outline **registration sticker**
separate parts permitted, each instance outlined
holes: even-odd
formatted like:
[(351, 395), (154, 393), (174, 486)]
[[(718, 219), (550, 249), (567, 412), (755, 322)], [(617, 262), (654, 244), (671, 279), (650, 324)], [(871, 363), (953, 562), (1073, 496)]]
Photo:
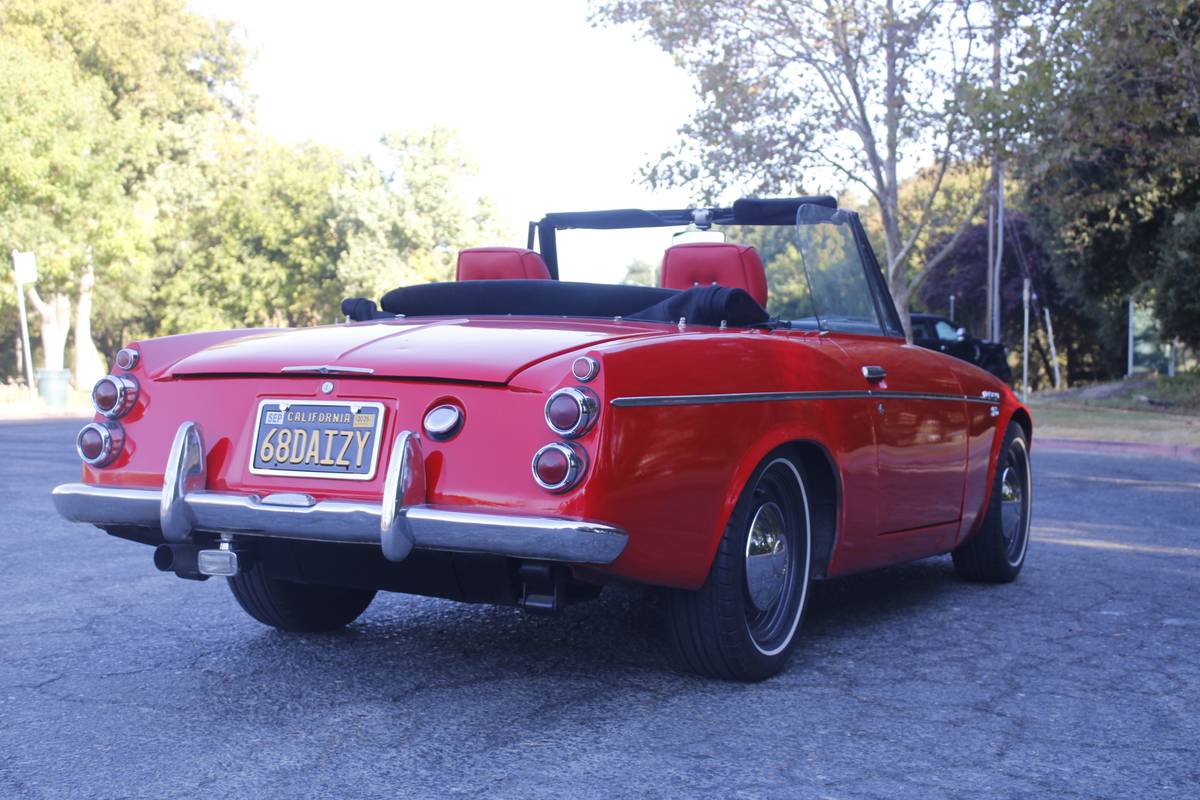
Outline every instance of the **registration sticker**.
[(368, 480), (374, 477), (377, 466), (384, 411), (382, 403), (287, 400), (262, 400), (258, 406), (255, 424), (254, 446), (249, 467), (252, 474), (313, 477), (357, 480)]

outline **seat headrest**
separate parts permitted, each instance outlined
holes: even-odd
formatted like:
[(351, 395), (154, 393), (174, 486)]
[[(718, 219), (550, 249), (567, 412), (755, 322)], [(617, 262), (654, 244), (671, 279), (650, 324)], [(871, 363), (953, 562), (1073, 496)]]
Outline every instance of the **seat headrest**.
[(716, 284), (727, 287), (744, 289), (762, 306), (766, 306), (768, 293), (764, 266), (755, 248), (751, 246), (717, 242), (676, 244), (665, 251), (661, 273), (661, 286), (665, 288), (680, 289)]
[(542, 257), (536, 252), (528, 249), (509, 247), (481, 247), (461, 250), (458, 254), (456, 276), (457, 281), (508, 279), (550, 279), (549, 271)]

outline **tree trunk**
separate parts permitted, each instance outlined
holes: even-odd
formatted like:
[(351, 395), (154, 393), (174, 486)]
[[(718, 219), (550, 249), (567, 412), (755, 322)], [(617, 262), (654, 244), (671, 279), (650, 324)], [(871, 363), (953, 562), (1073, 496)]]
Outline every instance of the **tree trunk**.
[(91, 315), (95, 282), (94, 267), (89, 256), (80, 280), (79, 295), (75, 311), (74, 330), (74, 383), (77, 388), (89, 388), (105, 374), (105, 366), (92, 337), (91, 328)]
[(906, 281), (899, 286), (893, 286), (892, 291), (894, 303), (900, 318), (906, 340), (911, 343), (913, 338), (912, 333), (910, 306), (910, 296), (911, 290)]
[(32, 285), (28, 290), (29, 299), (40, 320), (40, 332), (43, 348), (44, 368), (48, 370), (60, 370), (64, 369), (66, 343), (70, 328), (70, 317), (71, 305), (69, 296), (63, 293), (56, 292), (50, 296), (48, 301), (44, 301)]

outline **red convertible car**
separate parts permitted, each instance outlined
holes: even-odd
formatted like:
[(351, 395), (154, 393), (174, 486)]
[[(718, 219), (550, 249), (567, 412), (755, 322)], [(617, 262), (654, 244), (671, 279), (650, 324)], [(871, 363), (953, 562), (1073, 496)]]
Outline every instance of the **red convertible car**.
[[(209, 332), (132, 342), (92, 392), (97, 416), (77, 434), (83, 481), (56, 487), (53, 498), (62, 516), (153, 547), (156, 567), (193, 580), (225, 575), (240, 606), (264, 624), (291, 631), (329, 631), (354, 621), (380, 589), (552, 611), (619, 581), (663, 589), (667, 636), (682, 666), (709, 676), (756, 681), (779, 671), (795, 644), (811, 582), (949, 552), (960, 575), (971, 580), (1011, 582), (1024, 564), (1030, 521), (1030, 415), (1001, 381), (968, 363), (909, 344), (858, 217), (825, 196), (790, 199), (742, 199), (728, 207), (656, 211), (630, 210), (550, 214), (530, 226), (528, 248), (474, 248), (459, 253), (457, 281), (396, 288), (380, 300), (346, 300), (347, 324), (303, 329)], [(656, 286), (571, 283), (557, 279), (563, 233), (638, 228), (683, 230), (663, 257)]]

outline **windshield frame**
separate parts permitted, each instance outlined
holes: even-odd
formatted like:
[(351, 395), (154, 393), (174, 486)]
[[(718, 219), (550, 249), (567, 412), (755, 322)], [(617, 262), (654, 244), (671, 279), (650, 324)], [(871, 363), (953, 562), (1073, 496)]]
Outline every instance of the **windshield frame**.
[[(741, 198), (728, 207), (717, 207), (661, 210), (621, 209), (583, 212), (555, 212), (546, 214), (541, 220), (528, 223), (527, 247), (538, 251), (546, 263), (552, 279), (559, 280), (556, 233), (560, 230), (579, 229), (606, 230), (685, 226), (693, 225), (704, 231), (713, 225), (784, 226), (795, 228), (802, 206), (818, 206), (823, 212), (843, 218), (850, 229), (867, 281), (867, 287), (879, 321), (878, 328), (832, 321), (825, 325), (818, 320), (814, 329), (906, 339), (898, 312), (879, 263), (857, 213), (846, 209), (839, 209), (834, 197), (823, 195), (790, 198)], [(797, 328), (809, 328), (805, 320), (797, 320)]]

